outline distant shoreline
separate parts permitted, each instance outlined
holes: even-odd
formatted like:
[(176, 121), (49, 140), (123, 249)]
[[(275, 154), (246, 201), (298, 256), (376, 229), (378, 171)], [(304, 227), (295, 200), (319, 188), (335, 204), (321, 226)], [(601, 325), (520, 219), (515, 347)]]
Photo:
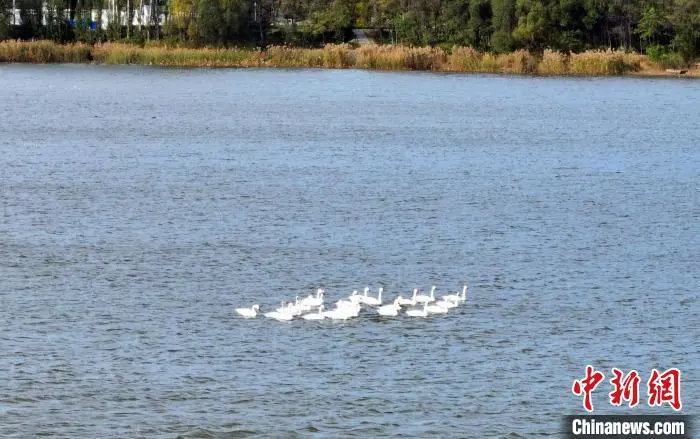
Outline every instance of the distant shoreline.
[(148, 65), (174, 67), (209, 67), (232, 68), (250, 67), (291, 68), (323, 68), (336, 69), (351, 68), (371, 70), (454, 72), (558, 76), (612, 76), (700, 78), (700, 69), (697, 64), (686, 71), (671, 71), (653, 62), (645, 55), (615, 51), (588, 51), (576, 54), (568, 54), (546, 50), (541, 56), (522, 50), (504, 54), (482, 53), (470, 48), (455, 47), (448, 51), (439, 48), (384, 45), (366, 45), (358, 47), (346, 44), (326, 46), (322, 48), (302, 48), (273, 46), (262, 52), (254, 49), (173, 48), (162, 45), (145, 46), (111, 43), (92, 46), (81, 44), (58, 44), (51, 41), (0, 41), (0, 63), (88, 63), (122, 65)]

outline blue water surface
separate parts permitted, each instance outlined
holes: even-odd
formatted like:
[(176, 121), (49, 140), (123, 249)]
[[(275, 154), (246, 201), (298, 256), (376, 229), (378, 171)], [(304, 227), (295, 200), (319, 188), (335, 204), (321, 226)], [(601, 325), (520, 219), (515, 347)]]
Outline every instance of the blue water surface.
[[(668, 406), (651, 409), (646, 403), (646, 381), (652, 369), (681, 369), (683, 413), (698, 413), (699, 401), (700, 129), (700, 86), (697, 81), (620, 78), (580, 79), (322, 70), (186, 70), (133, 67), (3, 65), (0, 70), (0, 434), (4, 438), (50, 437), (93, 438), (371, 437), (470, 438), (554, 437), (560, 434), (562, 415), (583, 413), (582, 400), (570, 391), (589, 363), (607, 375), (593, 395), (595, 413), (674, 413)], [(232, 309), (259, 303), (263, 312), (324, 286), (331, 302), (362, 288), (384, 286), (386, 298), (437, 285), (439, 296), (459, 289), (469, 282), (468, 304), (439, 317), (379, 319), (370, 309), (346, 323), (238, 319)], [(633, 409), (608, 404), (612, 367), (640, 372), (642, 403)]]

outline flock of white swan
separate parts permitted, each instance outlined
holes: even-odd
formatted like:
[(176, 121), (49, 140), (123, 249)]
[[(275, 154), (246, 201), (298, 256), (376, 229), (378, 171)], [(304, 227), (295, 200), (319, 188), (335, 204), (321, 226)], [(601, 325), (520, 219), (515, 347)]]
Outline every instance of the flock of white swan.
[[(432, 286), (430, 295), (419, 294), (419, 289), (415, 288), (410, 298), (399, 295), (389, 304), (383, 304), (382, 298), (383, 288), (378, 288), (377, 297), (370, 295), (370, 288), (366, 287), (363, 294), (358, 294), (357, 289), (348, 297), (337, 301), (333, 309), (325, 310), (325, 291), (322, 287), (318, 289), (316, 295), (310, 294), (302, 299), (297, 298), (292, 302), (282, 302), (281, 306), (275, 310), (262, 314), (267, 318), (283, 321), (289, 321), (299, 317), (305, 320), (321, 320), (325, 319), (338, 320), (347, 320), (358, 316), (364, 305), (374, 309), (379, 316), (397, 316), (403, 307), (407, 307), (405, 314), (412, 317), (426, 317), (432, 314), (446, 314), (449, 309), (457, 307), (465, 302), (468, 287), (465, 283), (460, 293), (442, 295), (438, 301), (435, 296), (436, 287)], [(259, 305), (255, 304), (250, 308), (236, 308), (235, 312), (245, 318), (256, 318), (259, 311)]]

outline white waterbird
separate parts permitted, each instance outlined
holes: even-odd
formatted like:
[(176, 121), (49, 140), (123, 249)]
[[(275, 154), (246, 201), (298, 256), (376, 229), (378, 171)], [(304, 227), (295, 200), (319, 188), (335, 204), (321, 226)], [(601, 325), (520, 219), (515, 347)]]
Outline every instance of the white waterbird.
[(448, 308), (446, 306), (442, 306), (439, 301), (435, 303), (430, 305), (426, 304), (425, 306), (425, 310), (430, 314), (445, 314), (448, 312)]
[(263, 314), (267, 318), (271, 318), (280, 321), (288, 321), (293, 319), (295, 315), (294, 305), (293, 303), (285, 304), (283, 303), (281, 307), (274, 311)]
[(411, 299), (405, 298), (401, 296), (398, 297), (399, 305), (409, 305), (411, 306), (416, 305), (416, 299), (418, 291), (418, 288), (414, 288), (412, 297)]
[(316, 293), (315, 297), (311, 294), (305, 298), (301, 302), (303, 306), (313, 307), (317, 307), (323, 304), (324, 300), (325, 289), (319, 288)]
[(325, 318), (324, 311), (324, 306), (320, 305), (317, 312), (315, 313), (310, 313), (302, 315), (302, 318), (306, 320), (322, 320)]
[(259, 309), (259, 305), (255, 304), (250, 308), (237, 308), (236, 307), (235, 312), (242, 316), (246, 318), (253, 318), (257, 316), (257, 312)]
[(362, 300), (363, 296), (358, 294), (358, 290), (354, 290), (353, 293), (344, 301), (349, 301), (349, 302), (354, 304), (358, 304), (362, 303)]
[(446, 299), (435, 302), (435, 305), (437, 305), (448, 309), (456, 307), (460, 304), (459, 303), (455, 301), (448, 299), (444, 300)]
[(426, 301), (424, 304), (422, 308), (416, 308), (406, 311), (406, 315), (413, 317), (427, 317), (428, 313), (427, 309), (428, 305)]
[(399, 299), (397, 297), (392, 304), (382, 306), (377, 309), (377, 313), (382, 316), (397, 316), (399, 311), (401, 307), (399, 303)]
[(419, 295), (416, 296), (415, 299), (417, 303), (430, 303), (435, 301), (434, 292), (435, 294), (436, 287), (432, 285), (431, 291), (429, 296), (423, 294)]
[(332, 310), (324, 312), (324, 316), (331, 319), (338, 320), (345, 320), (353, 317), (357, 317), (361, 309), (360, 304), (345, 300), (339, 300), (336, 304), (336, 308)]
[(364, 303), (371, 306), (380, 306), (382, 303), (382, 297), (383, 287), (378, 288), (378, 295), (375, 299), (375, 297), (368, 297), (366, 294), (363, 300)]
[(457, 303), (458, 304), (465, 301), (466, 299), (466, 293), (468, 289), (468, 287), (466, 283), (462, 288), (461, 297), (459, 293), (442, 296), (442, 300), (446, 300), (445, 301), (449, 300)]
[(265, 314), (265, 317), (274, 319), (280, 321), (288, 321), (292, 320), (295, 316), (291, 313), (289, 312), (280, 312), (274, 311)]
[(365, 286), (363, 294), (358, 297), (358, 299), (355, 299), (360, 303), (365, 303), (365, 300), (369, 297), (368, 294), (370, 290), (370, 288)]

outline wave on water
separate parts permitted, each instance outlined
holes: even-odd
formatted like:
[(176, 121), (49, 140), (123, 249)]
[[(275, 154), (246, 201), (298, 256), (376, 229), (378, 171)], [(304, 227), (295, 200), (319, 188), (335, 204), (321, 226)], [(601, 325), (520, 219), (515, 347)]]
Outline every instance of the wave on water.
[(251, 430), (239, 429), (241, 430), (217, 431), (201, 428), (197, 428), (197, 429), (179, 436), (175, 439), (230, 439), (247, 438), (253, 436), (259, 435), (259, 432)]

